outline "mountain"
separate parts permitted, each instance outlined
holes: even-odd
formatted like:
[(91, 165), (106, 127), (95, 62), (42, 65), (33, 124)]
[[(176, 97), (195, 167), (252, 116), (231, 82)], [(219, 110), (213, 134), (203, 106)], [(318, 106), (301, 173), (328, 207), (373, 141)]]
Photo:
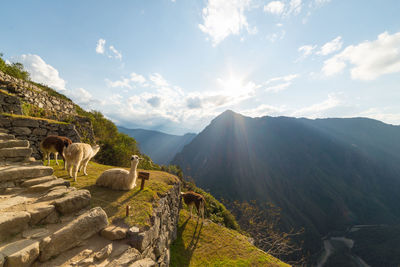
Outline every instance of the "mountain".
[(281, 208), (282, 222), (285, 228), (296, 227), (305, 227), (306, 233), (305, 245), (312, 252), (318, 251), (321, 245), (320, 238), (333, 230), (342, 230), (349, 225), (360, 224), (394, 224), (400, 221), (400, 133), (400, 127), (386, 124), (375, 120), (363, 118), (335, 119), (320, 119), (312, 120), (303, 118), (273, 117), (250, 118), (227, 110), (215, 119), (178, 154), (171, 163), (180, 165), (186, 176), (192, 177), (198, 186), (208, 190), (219, 199), (234, 200), (256, 200), (260, 202), (271, 202)]
[(155, 163), (162, 165), (168, 165), (177, 153), (180, 152), (185, 145), (191, 142), (196, 135), (192, 133), (188, 133), (182, 136), (168, 134), (157, 131), (148, 130), (142, 129), (130, 129), (119, 126), (118, 129), (119, 131), (128, 135), (136, 139), (139, 144), (141, 151), (150, 156)]

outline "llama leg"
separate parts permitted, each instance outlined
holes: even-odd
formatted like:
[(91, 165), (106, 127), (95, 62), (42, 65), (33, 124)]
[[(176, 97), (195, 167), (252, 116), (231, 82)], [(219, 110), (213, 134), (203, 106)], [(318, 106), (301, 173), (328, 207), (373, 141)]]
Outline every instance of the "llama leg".
[(68, 162), (67, 165), (67, 170), (70, 178), (72, 178), (72, 171), (73, 163), (72, 162)]
[(50, 152), (46, 152), (48, 164), (46, 165), (50, 166)]
[(74, 182), (76, 182), (77, 178), (78, 169), (78, 165), (75, 164), (73, 168)]
[(90, 159), (86, 160), (83, 164), (84, 165), (83, 169), (84, 175), (88, 175), (86, 169), (87, 171), (87, 166)]
[(58, 154), (58, 152), (54, 152), (54, 156), (55, 160), (57, 166), (59, 166), (58, 159), (57, 160)]

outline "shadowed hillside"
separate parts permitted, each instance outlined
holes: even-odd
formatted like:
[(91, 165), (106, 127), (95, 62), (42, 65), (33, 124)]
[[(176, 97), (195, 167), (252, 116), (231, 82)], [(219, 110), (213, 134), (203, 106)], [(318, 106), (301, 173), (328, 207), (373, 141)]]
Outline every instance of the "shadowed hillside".
[(210, 191), (216, 197), (231, 200), (255, 200), (262, 202), (270, 201), (282, 209), (282, 222), (286, 229), (292, 226), (305, 227), (306, 233), (305, 246), (315, 253), (321, 248), (319, 238), (333, 230), (340, 229), (353, 224), (390, 224), (398, 222), (400, 218), (400, 178), (400, 127), (385, 124), (379, 121), (363, 118), (341, 119), (320, 119), (316, 120), (276, 117), (249, 118), (227, 110), (215, 119), (189, 144), (174, 159), (173, 164), (180, 165), (186, 176), (192, 177), (198, 186)]

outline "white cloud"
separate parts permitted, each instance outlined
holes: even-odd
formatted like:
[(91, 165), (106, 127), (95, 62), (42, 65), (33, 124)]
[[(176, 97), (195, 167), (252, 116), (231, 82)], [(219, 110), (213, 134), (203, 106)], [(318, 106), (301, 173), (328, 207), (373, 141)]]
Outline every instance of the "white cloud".
[(246, 116), (255, 117), (259, 117), (268, 115), (271, 116), (279, 116), (284, 114), (287, 110), (285, 106), (280, 106), (280, 107), (264, 104), (262, 104), (258, 106), (258, 107), (250, 109), (242, 110), (240, 113)]
[(302, 0), (291, 0), (289, 3), (289, 8), (286, 14), (287, 15), (294, 14), (296, 15), (300, 13), (302, 8)]
[(288, 75), (279, 77), (275, 77), (268, 80), (261, 85), (265, 87), (265, 91), (270, 92), (278, 92), (286, 89), (291, 85), (293, 80), (299, 77), (301, 75), (295, 74), (292, 74)]
[(267, 35), (267, 39), (273, 43), (274, 42), (277, 40), (282, 40), (285, 36), (286, 35), (286, 31), (282, 29), (281, 31), (273, 33), (274, 34)]
[(281, 1), (273, 1), (264, 6), (264, 11), (273, 14), (280, 15), (284, 12), (285, 4)]
[(330, 2), (332, 0), (315, 0), (314, 2), (317, 6), (321, 6), (322, 5)]
[(343, 37), (339, 36), (337, 37), (331, 41), (323, 45), (321, 48), (316, 54), (319, 55), (325, 56), (337, 51), (341, 49), (343, 44), (342, 38)]
[(66, 91), (65, 94), (69, 97), (76, 103), (85, 109), (90, 110), (94, 109), (98, 110), (100, 105), (104, 105), (106, 101), (102, 101), (96, 98), (89, 92), (83, 88), (77, 88), (75, 89)]
[(130, 78), (124, 78), (123, 76), (121, 80), (112, 81), (108, 79), (105, 79), (106, 83), (108, 87), (117, 88), (127, 88), (131, 89), (137, 86), (138, 85), (145, 87), (149, 86), (146, 83), (146, 78), (143, 76), (133, 72), (130, 74)]
[(303, 54), (302, 55), (301, 58), (305, 58), (312, 54), (314, 50), (315, 50), (317, 46), (315, 44), (314, 46), (310, 45), (305, 45), (300, 47), (299, 46), (298, 51)]
[(100, 38), (97, 43), (96, 49), (96, 53), (100, 54), (104, 54), (105, 50), (105, 46), (106, 40), (102, 39), (103, 38)]
[(250, 0), (208, 0), (207, 6), (203, 9), (202, 14), (204, 22), (199, 25), (200, 30), (207, 34), (211, 37), (214, 46), (218, 45), (223, 40), (230, 35), (238, 35), (243, 30), (247, 30), (251, 34), (257, 32), (256, 28), (251, 29), (248, 24), (247, 19), (244, 13), (249, 8)]
[(343, 51), (336, 55), (325, 61), (322, 70), (325, 75), (330, 76), (339, 73), (345, 69), (348, 64), (352, 65), (350, 72), (352, 79), (363, 80), (373, 80), (385, 74), (400, 72), (400, 32), (391, 35), (385, 31), (384, 33), (380, 34), (376, 40), (372, 41), (365, 41), (357, 45), (353, 45), (346, 47)]
[(30, 73), (31, 80), (40, 83), (47, 85), (60, 91), (66, 90), (65, 85), (66, 87), (66, 81), (60, 78), (58, 70), (53, 67), (45, 62), (41, 57), (37, 55), (28, 54), (26, 55), (24, 54), (16, 58), (16, 61), (21, 62), (24, 66), (26, 70)]
[(131, 78), (130, 77), (131, 81), (138, 83), (143, 84), (146, 82), (146, 78), (145, 80), (144, 76), (137, 74), (133, 72), (130, 74)]
[(118, 52), (112, 44), (110, 47), (109, 45), (109, 48), (112, 52), (114, 54), (114, 58), (121, 60), (122, 60), (122, 55), (119, 51)]

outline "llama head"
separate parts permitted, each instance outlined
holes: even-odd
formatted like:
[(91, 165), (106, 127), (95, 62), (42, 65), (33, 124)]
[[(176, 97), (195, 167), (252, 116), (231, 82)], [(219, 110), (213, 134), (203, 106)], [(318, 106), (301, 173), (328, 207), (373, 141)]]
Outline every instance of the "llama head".
[(133, 162), (137, 162), (138, 164), (139, 160), (142, 160), (142, 158), (141, 158), (137, 155), (132, 155), (131, 158), (132, 163)]
[(96, 145), (92, 146), (92, 157), (93, 157), (99, 152), (100, 148), (100, 146), (99, 145)]

